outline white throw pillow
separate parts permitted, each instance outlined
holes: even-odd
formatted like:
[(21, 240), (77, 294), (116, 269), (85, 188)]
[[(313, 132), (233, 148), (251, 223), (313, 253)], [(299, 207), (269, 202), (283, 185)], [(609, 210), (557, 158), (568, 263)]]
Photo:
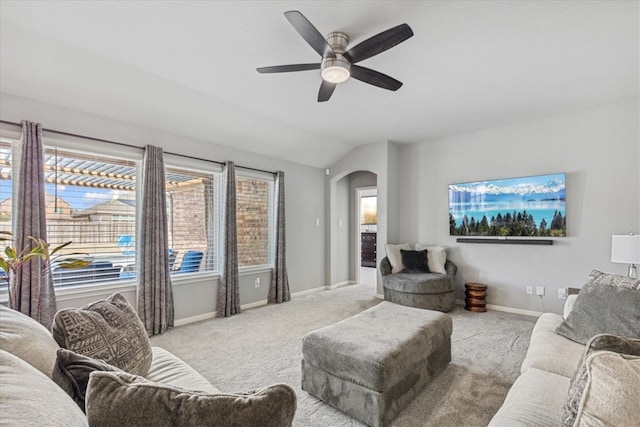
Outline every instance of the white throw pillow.
[(423, 250), (427, 250), (428, 265), (431, 272), (436, 273), (447, 274), (445, 267), (446, 259), (446, 246), (437, 246), (421, 244), (415, 244), (415, 250), (419, 251)]
[(407, 243), (395, 245), (391, 244), (386, 244), (385, 247), (387, 258), (388, 258), (392, 268), (392, 273), (399, 273), (405, 269), (404, 265), (402, 261), (401, 250), (411, 250), (411, 246)]
[(573, 307), (574, 304), (578, 296), (577, 294), (570, 294), (572, 295), (568, 295), (564, 305), (563, 314), (563, 318), (566, 320)]

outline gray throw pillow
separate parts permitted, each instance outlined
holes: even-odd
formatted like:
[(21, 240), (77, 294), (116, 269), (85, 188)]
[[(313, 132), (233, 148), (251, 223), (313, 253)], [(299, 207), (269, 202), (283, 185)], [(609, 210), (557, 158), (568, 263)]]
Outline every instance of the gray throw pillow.
[(86, 356), (104, 361), (134, 375), (146, 376), (151, 365), (152, 353), (150, 342), (145, 328), (135, 310), (121, 294), (117, 293), (104, 300), (95, 302), (78, 309), (69, 308), (58, 311), (54, 317), (53, 336), (60, 346)]
[(430, 271), (428, 265), (428, 250), (423, 250), (417, 251), (400, 249), (401, 254), (402, 262), (405, 266), (404, 273), (429, 273)]
[(90, 374), (95, 371), (124, 372), (119, 369), (101, 360), (92, 358), (78, 354), (66, 349), (60, 348), (57, 353), (56, 365), (54, 367), (52, 378), (78, 405), (83, 412), (85, 411), (85, 396)]
[(86, 402), (87, 416), (92, 427), (137, 426), (147, 425), (156, 427), (183, 426), (209, 426), (244, 427), (248, 426), (277, 427), (291, 426), (296, 409), (296, 394), (290, 386), (282, 384), (274, 385), (258, 390), (245, 393), (227, 393), (211, 394), (200, 391), (190, 391), (179, 387), (151, 382), (141, 377), (125, 373), (103, 372), (93, 372), (90, 377)]
[(593, 336), (605, 333), (636, 338), (640, 338), (640, 291), (618, 286), (604, 286), (589, 282), (581, 290), (574, 304), (573, 308), (565, 320), (556, 328), (556, 332), (574, 341), (584, 344)]
[(562, 407), (561, 420), (562, 427), (572, 427), (575, 422), (584, 391), (588, 381), (588, 371), (586, 365), (586, 361), (590, 355), (598, 351), (606, 351), (629, 355), (640, 356), (640, 339), (636, 339), (605, 334), (592, 337), (587, 344), (581, 360), (575, 373), (571, 381), (566, 402)]

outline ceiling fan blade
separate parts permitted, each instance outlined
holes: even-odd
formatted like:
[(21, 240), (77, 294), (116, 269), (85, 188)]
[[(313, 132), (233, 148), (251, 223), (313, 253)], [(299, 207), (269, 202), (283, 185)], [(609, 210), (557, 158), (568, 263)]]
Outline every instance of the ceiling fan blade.
[(291, 24), (307, 43), (323, 58), (336, 56), (335, 54), (330, 46), (318, 30), (298, 11), (288, 11), (284, 13)]
[(321, 68), (321, 63), (313, 63), (309, 64), (298, 64), (275, 66), (262, 67), (255, 69), (260, 73), (275, 73), (292, 72), (312, 70), (316, 70)]
[(345, 52), (344, 56), (353, 64), (364, 60), (381, 53), (399, 44), (413, 36), (413, 30), (406, 24), (401, 24), (378, 34), (362, 42)]
[(320, 89), (318, 95), (318, 102), (324, 102), (329, 100), (333, 93), (337, 85), (338, 84), (327, 82), (323, 80), (321, 84)]
[(396, 91), (403, 85), (403, 83), (389, 76), (374, 70), (356, 65), (352, 65), (350, 71), (352, 77), (363, 82), (385, 89)]

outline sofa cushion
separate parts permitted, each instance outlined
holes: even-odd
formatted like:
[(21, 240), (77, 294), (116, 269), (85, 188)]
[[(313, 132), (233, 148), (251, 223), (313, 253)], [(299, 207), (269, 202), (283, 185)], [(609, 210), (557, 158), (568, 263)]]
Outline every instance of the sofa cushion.
[(398, 273), (404, 270), (404, 264), (402, 263), (401, 250), (411, 250), (411, 246), (407, 243), (395, 245), (391, 244), (386, 244), (385, 247), (387, 257), (391, 265), (392, 269), (392, 273)]
[(570, 378), (571, 378), (579, 365), (580, 359), (584, 350), (584, 346), (573, 341), (569, 340), (555, 332), (556, 327), (562, 322), (562, 316), (552, 313), (544, 313), (538, 319), (533, 329), (525, 358), (521, 366), (522, 374), (531, 368), (535, 368), (547, 371)]
[(15, 355), (33, 366), (48, 377), (51, 377), (56, 359), (56, 352), (59, 346), (53, 338), (50, 332), (38, 322), (30, 317), (10, 308), (0, 305), (0, 349), (7, 351)]
[(579, 366), (571, 381), (569, 391), (562, 409), (561, 420), (563, 426), (570, 427), (574, 425), (585, 390), (590, 379), (588, 374), (587, 359), (593, 354), (597, 352), (605, 351), (630, 355), (640, 357), (640, 339), (635, 339), (605, 334), (597, 335), (590, 339), (586, 346)]
[(216, 425), (232, 427), (256, 426), (273, 427), (291, 426), (296, 408), (296, 395), (292, 388), (283, 384), (274, 385), (258, 390), (242, 393), (222, 393), (212, 394), (200, 391), (192, 391), (178, 387), (155, 383), (141, 377), (125, 373), (105, 372), (95, 372), (91, 374), (87, 394), (87, 416), (92, 427), (109, 427), (129, 425), (151, 425), (155, 427)]
[(0, 350), (0, 424), (9, 426), (26, 427), (47, 425), (71, 427), (88, 425), (87, 420), (83, 413), (68, 395), (48, 377), (30, 364), (13, 354), (6, 351)]
[(57, 358), (52, 377), (53, 381), (65, 391), (78, 405), (83, 412), (85, 411), (85, 396), (90, 374), (95, 371), (113, 371), (122, 372), (121, 370), (101, 360), (92, 358), (78, 354), (66, 349), (60, 348), (57, 353)]
[(429, 273), (430, 271), (428, 265), (427, 250), (418, 251), (401, 249), (401, 254), (402, 262), (405, 267), (404, 273)]
[(174, 386), (211, 393), (219, 393), (219, 390), (205, 379), (205, 378), (186, 363), (165, 349), (158, 347), (152, 347), (153, 357), (152, 363), (146, 378), (151, 381)]
[(385, 288), (400, 292), (416, 294), (437, 294), (455, 291), (455, 281), (453, 277), (437, 273), (399, 273), (397, 274), (383, 276), (383, 284)]
[(583, 345), (594, 335), (606, 333), (610, 334), (640, 338), (640, 295), (640, 291), (620, 286), (603, 286), (589, 281), (581, 290), (567, 319), (562, 322), (555, 331), (560, 334)]
[(575, 425), (582, 426), (637, 426), (639, 417), (638, 410), (638, 404), (640, 393), (640, 357), (605, 351), (599, 351), (589, 356), (585, 363), (587, 375), (587, 380), (577, 416)]
[(502, 406), (495, 415), (489, 424), (489, 427), (528, 427), (557, 426), (562, 403), (569, 387), (569, 378), (532, 367), (522, 374), (515, 382), (509, 391)]
[(445, 267), (446, 259), (446, 246), (435, 246), (431, 245), (415, 244), (415, 250), (428, 250), (428, 263), (430, 271), (435, 273), (448, 274)]
[(69, 308), (58, 311), (54, 317), (53, 336), (60, 346), (92, 358), (100, 359), (125, 371), (137, 375), (147, 375), (152, 359), (151, 347), (146, 330), (135, 310), (121, 294), (116, 293), (105, 300), (94, 302), (79, 309)]

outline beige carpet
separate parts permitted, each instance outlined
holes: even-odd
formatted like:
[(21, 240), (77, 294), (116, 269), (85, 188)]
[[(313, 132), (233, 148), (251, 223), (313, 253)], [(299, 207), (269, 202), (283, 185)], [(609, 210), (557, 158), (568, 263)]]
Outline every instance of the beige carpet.
[[(229, 318), (209, 320), (175, 328), (160, 336), (152, 337), (152, 345), (164, 347), (186, 361), (222, 391), (230, 392), (258, 388), (274, 383), (286, 383), (295, 388), (298, 399), (298, 407), (294, 422), (294, 426), (362, 426), (362, 424), (301, 390), (300, 381), (301, 338), (305, 333), (336, 322), (381, 302), (373, 296), (372, 287), (361, 285), (352, 285), (332, 290), (296, 297), (289, 303), (255, 308)], [(483, 313), (470, 313), (459, 307), (453, 310), (452, 362), (402, 413), (391, 425), (400, 427), (421, 426), (455, 427), (468, 426), (486, 426), (503, 401), (510, 386), (516, 379), (528, 345), (535, 318), (494, 311)]]

